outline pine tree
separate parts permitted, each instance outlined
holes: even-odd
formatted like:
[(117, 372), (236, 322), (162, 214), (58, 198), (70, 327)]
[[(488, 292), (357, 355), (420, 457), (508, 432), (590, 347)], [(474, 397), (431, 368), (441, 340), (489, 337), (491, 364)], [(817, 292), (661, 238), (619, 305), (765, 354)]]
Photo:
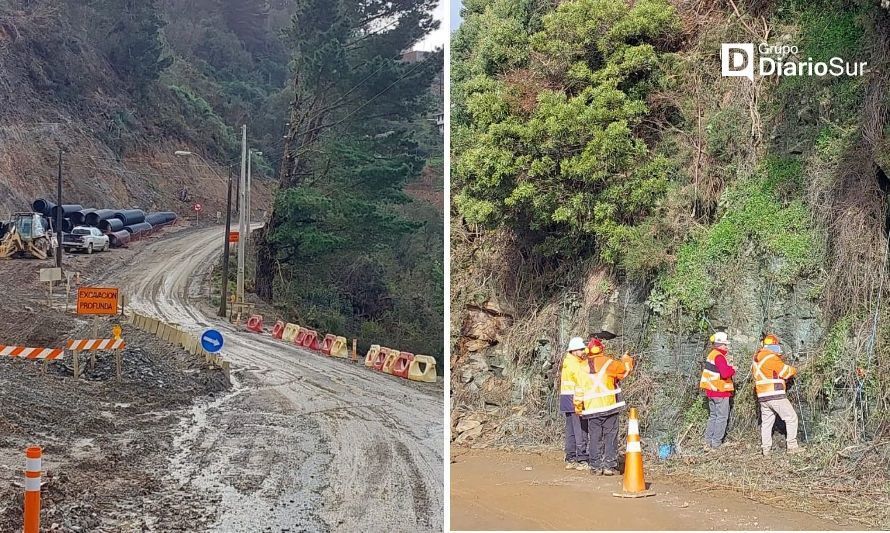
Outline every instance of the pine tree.
[(172, 58), (166, 56), (160, 34), (165, 23), (160, 16), (154, 0), (99, 0), (97, 6), (107, 32), (102, 42), (104, 52), (115, 71), (136, 91), (144, 93), (166, 68), (172, 64)]
[[(290, 125), (279, 174), (279, 183), (283, 196), (288, 197), (288, 189), (301, 186), (308, 176), (323, 172), (330, 159), (313, 152), (328, 134), (346, 132), (348, 137), (381, 134), (382, 118), (391, 121), (408, 119), (422, 108), (422, 97), (436, 72), (441, 69), (442, 56), (440, 52), (417, 64), (407, 64), (400, 61), (401, 54), (439, 24), (430, 15), (438, 0), (366, 0), (358, 1), (336, 0), (300, 0), (287, 35), (293, 55), (293, 94)], [(277, 204), (259, 239), (256, 271), (258, 295), (269, 302), (273, 297), (273, 265), (279, 254), (277, 232), (286, 222)]]

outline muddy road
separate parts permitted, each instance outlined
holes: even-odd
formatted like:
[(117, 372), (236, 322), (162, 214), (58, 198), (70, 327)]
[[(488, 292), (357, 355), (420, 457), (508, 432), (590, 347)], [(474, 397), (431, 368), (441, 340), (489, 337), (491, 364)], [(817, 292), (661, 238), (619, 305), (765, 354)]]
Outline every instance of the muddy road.
[(780, 499), (772, 506), (749, 500), (740, 493), (716, 488), (709, 484), (683, 483), (647, 472), (647, 481), (654, 496), (636, 499), (615, 498), (611, 494), (621, 488), (621, 477), (593, 476), (586, 472), (564, 470), (561, 452), (538, 453), (452, 448), (451, 481), (451, 528), (457, 530), (786, 530), (820, 530), (857, 529), (862, 526), (842, 525), (793, 510)]
[(125, 267), (100, 273), (96, 281), (120, 286), (129, 299), (130, 308), (198, 333), (211, 326), (222, 331), (226, 342), (221, 355), (232, 364), (233, 392), (216, 398), (199, 400), (182, 416), (166, 468), (182, 491), (209, 495), (215, 521), (205, 528), (210, 531), (420, 531), (443, 529), (443, 386), (423, 384), (375, 373), (348, 361), (327, 358), (230, 325), (201, 311), (206, 301), (206, 279), (221, 250), (221, 229), (214, 227), (179, 232), (141, 247), (129, 257)]

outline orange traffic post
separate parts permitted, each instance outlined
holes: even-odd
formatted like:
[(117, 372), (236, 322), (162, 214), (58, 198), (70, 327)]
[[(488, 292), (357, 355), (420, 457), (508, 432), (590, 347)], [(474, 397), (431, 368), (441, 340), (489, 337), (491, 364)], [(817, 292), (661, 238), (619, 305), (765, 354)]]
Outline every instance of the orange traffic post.
[(29, 446), (26, 451), (25, 487), (24, 506), (24, 533), (39, 533), (40, 525), (40, 485), (41, 487), (42, 449), (38, 446)]
[(624, 467), (623, 486), (623, 493), (613, 493), (613, 496), (622, 497), (642, 497), (654, 495), (648, 491), (647, 493), (645, 484), (638, 416), (636, 408), (631, 407), (629, 411), (626, 450)]

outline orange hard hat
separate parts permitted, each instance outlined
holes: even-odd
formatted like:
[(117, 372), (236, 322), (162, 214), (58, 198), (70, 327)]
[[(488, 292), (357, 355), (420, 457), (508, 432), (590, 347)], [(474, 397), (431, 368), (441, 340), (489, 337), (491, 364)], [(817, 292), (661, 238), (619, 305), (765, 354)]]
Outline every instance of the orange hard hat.
[(591, 338), (587, 345), (588, 352), (594, 354), (598, 354), (603, 352), (604, 346), (600, 339), (596, 338)]
[(763, 346), (772, 345), (780, 345), (780, 340), (778, 336), (774, 334), (767, 334), (764, 338), (762, 344)]

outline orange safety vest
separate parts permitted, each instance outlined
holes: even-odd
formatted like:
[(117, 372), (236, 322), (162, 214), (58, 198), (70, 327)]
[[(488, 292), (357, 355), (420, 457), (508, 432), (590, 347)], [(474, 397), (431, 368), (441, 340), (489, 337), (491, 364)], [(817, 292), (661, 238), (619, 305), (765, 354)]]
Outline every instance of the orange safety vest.
[(584, 389), (583, 400), (582, 416), (595, 416), (611, 414), (618, 411), (626, 405), (623, 399), (619, 383), (615, 376), (607, 373), (611, 365), (619, 365), (625, 374), (630, 371), (629, 365), (602, 355), (598, 355), (588, 358), (589, 372), (581, 372), (582, 378), (582, 388)]
[(778, 354), (766, 348), (762, 348), (755, 354), (752, 365), (752, 375), (754, 379), (756, 395), (760, 401), (780, 399), (785, 397), (786, 381), (797, 372), (794, 368), (784, 363)]
[(699, 385), (701, 389), (709, 390), (717, 392), (729, 392), (734, 391), (734, 386), (731, 379), (724, 380), (720, 376), (719, 371), (716, 365), (716, 358), (723, 354), (716, 349), (712, 349), (708, 354), (702, 372)]

